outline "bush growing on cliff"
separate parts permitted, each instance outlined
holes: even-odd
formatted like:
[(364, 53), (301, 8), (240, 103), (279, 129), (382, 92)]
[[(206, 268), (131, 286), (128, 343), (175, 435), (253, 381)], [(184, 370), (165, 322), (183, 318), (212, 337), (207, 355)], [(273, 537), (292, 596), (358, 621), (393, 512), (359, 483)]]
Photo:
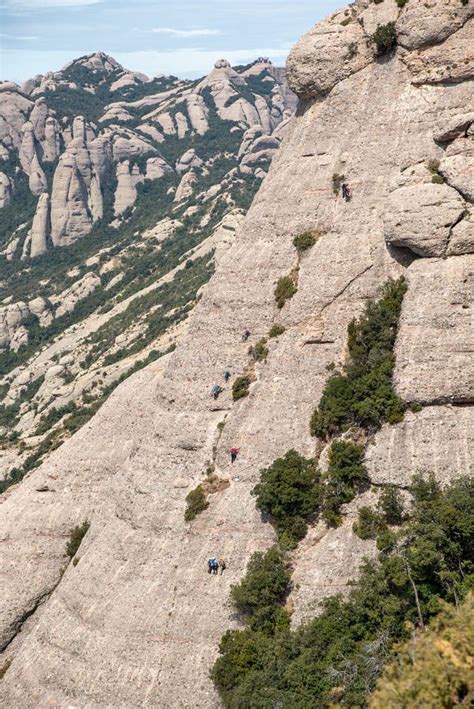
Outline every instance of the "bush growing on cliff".
[(235, 401), (248, 396), (249, 392), (250, 385), (252, 381), (251, 377), (248, 375), (243, 375), (236, 378), (232, 386), (232, 392), (233, 400)]
[(293, 240), (293, 244), (298, 252), (303, 252), (313, 247), (317, 240), (317, 235), (314, 231), (308, 230), (296, 236)]
[(370, 41), (375, 47), (375, 54), (378, 58), (391, 52), (397, 46), (397, 35), (394, 21), (383, 25), (379, 25), (376, 30), (371, 36)]
[(364, 506), (359, 509), (357, 521), (353, 523), (353, 530), (356, 535), (362, 539), (375, 539), (383, 526), (383, 520), (380, 514), (379, 514), (370, 507)]
[(394, 364), (393, 352), (403, 297), (406, 291), (406, 281), (402, 278), (396, 281), (390, 281), (384, 286), (381, 300), (368, 303), (360, 319), (351, 321), (348, 330), (348, 345), (350, 360), (343, 370), (332, 375), (326, 384), (319, 405), (314, 412), (310, 424), (311, 434), (323, 439), (338, 433), (355, 424), (371, 431), (377, 430), (384, 421), (391, 423), (399, 422), (403, 417), (404, 405), (393, 389), (392, 380)]
[(329, 451), (328, 460), (329, 464), (327, 473), (324, 479), (324, 499), (322, 511), (322, 516), (329, 526), (338, 526), (341, 522), (340, 510), (341, 506), (353, 500), (356, 495), (366, 490), (370, 482), (367, 471), (363, 463), (364, 450), (362, 446), (358, 446), (351, 442), (337, 440), (332, 443)]
[(286, 301), (292, 298), (297, 291), (297, 288), (291, 276), (287, 275), (287, 276), (280, 277), (275, 288), (274, 294), (277, 305), (280, 310), (285, 305)]
[(308, 518), (318, 511), (321, 501), (320, 473), (315, 464), (314, 460), (305, 458), (294, 450), (290, 450), (283, 457), (276, 460), (268, 468), (261, 470), (261, 482), (256, 485), (252, 492), (256, 497), (256, 506), (265, 515), (269, 515), (271, 522), (278, 534), (280, 545), (285, 548), (294, 548), (301, 539), (306, 535)]
[(249, 355), (257, 362), (262, 361), (266, 361), (267, 356), (269, 351), (267, 345), (267, 338), (262, 338), (257, 341), (255, 345), (251, 346), (249, 349)]
[(239, 584), (232, 586), (231, 591), (231, 597), (234, 607), (248, 626), (255, 630), (266, 632), (272, 632), (278, 624), (286, 625), (287, 618), (282, 606), (290, 589), (290, 576), (285, 564), (283, 556), (278, 547), (274, 546), (265, 552), (255, 552), (249, 562), (245, 576)]
[(184, 516), (186, 522), (191, 521), (199, 514), (209, 507), (209, 503), (208, 501), (202, 485), (198, 485), (195, 489), (191, 490), (186, 497), (186, 508)]
[[(459, 604), (474, 582), (474, 480), (466, 477), (455, 481), (443, 491), (429, 480), (418, 479), (412, 489), (416, 492), (412, 516), (394, 536), (396, 542), (375, 560), (366, 561), (362, 566), (359, 579), (345, 599), (340, 595), (326, 599), (320, 614), (292, 630), (283, 623), (270, 623), (263, 632), (258, 622), (254, 628), (248, 623), (244, 630), (227, 632), (222, 639), (219, 656), (211, 674), (225, 707), (327, 707), (333, 705), (350, 708), (366, 706), (368, 697), (385, 665), (392, 660), (394, 644), (410, 638), (414, 626), (425, 624), (443, 608), (442, 600)], [(252, 618), (266, 574), (270, 574), (272, 592), (265, 599), (265, 603), (275, 603), (275, 611), (281, 613), (289, 582), (278, 554), (275, 561), (263, 568), (259, 563), (256, 578), (251, 585), (250, 602), (243, 603)], [(270, 607), (266, 608), (264, 616), (271, 615)], [(279, 581), (275, 585), (275, 573)]]
[(277, 337), (285, 332), (285, 327), (279, 324), (274, 324), (270, 329), (268, 335), (271, 339)]
[(82, 524), (76, 526), (70, 530), (70, 537), (66, 545), (66, 549), (65, 554), (72, 559), (76, 554), (86, 534), (90, 527), (90, 523), (86, 519)]
[(396, 488), (389, 486), (384, 488), (380, 496), (378, 504), (378, 510), (383, 516), (384, 520), (388, 525), (397, 526), (402, 524), (404, 515), (404, 511), (400, 493)]

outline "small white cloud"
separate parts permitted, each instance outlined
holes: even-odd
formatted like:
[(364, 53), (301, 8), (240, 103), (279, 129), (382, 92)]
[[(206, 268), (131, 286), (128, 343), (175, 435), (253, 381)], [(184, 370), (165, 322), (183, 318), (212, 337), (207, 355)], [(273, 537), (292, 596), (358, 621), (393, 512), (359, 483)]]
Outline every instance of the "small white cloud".
[(165, 34), (171, 36), (179, 38), (185, 38), (207, 36), (215, 36), (221, 34), (220, 30), (216, 29), (203, 28), (199, 29), (194, 29), (184, 30), (165, 27), (152, 28), (152, 32), (161, 34)]
[(0, 33), (0, 38), (11, 40), (26, 41), (31, 41), (36, 40), (39, 38), (36, 36), (21, 36), (13, 35), (2, 33)]

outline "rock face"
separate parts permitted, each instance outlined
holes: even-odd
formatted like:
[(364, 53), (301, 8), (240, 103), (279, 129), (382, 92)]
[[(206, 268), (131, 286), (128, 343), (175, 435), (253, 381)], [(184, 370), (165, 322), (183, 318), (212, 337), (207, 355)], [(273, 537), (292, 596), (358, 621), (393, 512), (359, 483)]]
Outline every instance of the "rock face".
[[(444, 482), (469, 471), (474, 377), (472, 349), (467, 331), (472, 304), (473, 256), (461, 238), (456, 257), (446, 247), (437, 259), (418, 241), (434, 202), (420, 198), (416, 220), (404, 222), (410, 240), (401, 248), (386, 243), (386, 232), (397, 227), (389, 211), (394, 192), (409, 188), (412, 196), (433, 192), (425, 163), (436, 157), (442, 163), (455, 141), (469, 134), (472, 88), (468, 80), (436, 85), (421, 83), (403, 60), (407, 52), (444, 43), (467, 23), (472, 4), (409, 1), (402, 11), (391, 0), (375, 5), (359, 0), (347, 11), (333, 15), (298, 44), (289, 60), (291, 84), (303, 100), (238, 236), (219, 259), (217, 271), (202, 295), (185, 333), (162, 370), (152, 365), (125, 382), (84, 428), (6, 496), (1, 509), (3, 590), (0, 623), (3, 645), (10, 643), (13, 661), (3, 679), (0, 694), (5, 706), (30, 707), (42, 702), (58, 706), (168, 706), (218, 707), (219, 703), (208, 677), (222, 633), (234, 624), (228, 602), (229, 587), (241, 578), (252, 552), (269, 546), (275, 540), (271, 527), (259, 518), (251, 492), (262, 468), (293, 447), (310, 456), (316, 449), (307, 424), (328, 377), (327, 365), (344, 359), (348, 324), (387, 279), (405, 274), (408, 283), (396, 346), (396, 384), (399, 395), (427, 406), (395, 426), (381, 428), (366, 456), (373, 479), (403, 485), (420, 468), (433, 468)], [(373, 544), (354, 539), (350, 516), (339, 529), (312, 528), (294, 556), (295, 618), (314, 613), (321, 597), (345, 588), (364, 554), (373, 553)], [(277, 321), (287, 329), (270, 343), (267, 362), (256, 364), (256, 379), (247, 398), (233, 404), (228, 387), (220, 397), (218, 411), (209, 400), (209, 385), (220, 380), (226, 367), (238, 375), (248, 363), (248, 343), (241, 343), (241, 329), (250, 327), (254, 343)], [(210, 462), (231, 485), (212, 496), (209, 508), (191, 524), (184, 523), (185, 497), (200, 481)], [(404, 43), (393, 55), (377, 62), (366, 46), (366, 28), (391, 12)], [(467, 216), (453, 226), (459, 208), (470, 205), (466, 189), (461, 196), (449, 179), (438, 193), (447, 216), (434, 219), (438, 230), (460, 228)], [(68, 530), (87, 519), (92, 523), (78, 554), (80, 562), (61, 573)], [(273, 299), (274, 281), (299, 265), (298, 293), (279, 311)], [(207, 85), (226, 95), (238, 82), (226, 63), (219, 63)], [(323, 235), (299, 263), (292, 242), (294, 236), (309, 228), (318, 229)], [(353, 189), (350, 203), (334, 197), (333, 174), (345, 174)], [(229, 560), (225, 575), (209, 579), (205, 560), (216, 553)], [(231, 467), (227, 452), (234, 444), (241, 448), (237, 462)], [(441, 22), (431, 17), (433, 8), (440, 10)], [(46, 484), (55, 492), (37, 493)], [(25, 616), (30, 624), (19, 634)], [(355, 55), (346, 56), (352, 42)]]

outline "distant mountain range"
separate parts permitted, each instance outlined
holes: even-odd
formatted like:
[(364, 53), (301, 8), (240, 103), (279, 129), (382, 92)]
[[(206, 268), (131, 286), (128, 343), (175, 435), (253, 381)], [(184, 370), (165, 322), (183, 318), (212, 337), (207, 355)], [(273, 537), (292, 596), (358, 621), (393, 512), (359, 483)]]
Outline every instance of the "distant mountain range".
[(3, 470), (7, 475), (21, 450), (27, 460), (48, 434), (56, 443), (66, 432), (59, 425), (65, 416), (75, 420), (74, 407), (88, 403), (91, 413), (121, 376), (174, 344), (174, 333), (193, 306), (199, 289), (212, 274), (214, 250), (231, 234), (246, 211), (279, 145), (297, 101), (285, 83), (284, 72), (262, 57), (249, 65), (232, 68), (226, 60), (219, 60), (209, 75), (196, 82), (161, 76), (153, 78), (126, 70), (113, 58), (100, 52), (76, 59), (59, 71), (33, 77), (20, 87), (10, 82), (0, 83), (0, 371), (3, 400), (0, 411), (4, 445)]

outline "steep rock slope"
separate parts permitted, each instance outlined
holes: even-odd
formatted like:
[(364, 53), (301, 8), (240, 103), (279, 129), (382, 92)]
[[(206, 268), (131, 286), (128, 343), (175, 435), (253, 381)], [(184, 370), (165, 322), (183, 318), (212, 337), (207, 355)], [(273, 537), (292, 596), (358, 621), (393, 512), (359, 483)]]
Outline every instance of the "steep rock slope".
[[(6, 494), (2, 507), (2, 637), (6, 658), (13, 658), (0, 690), (6, 705), (216, 706), (218, 701), (207, 677), (221, 635), (233, 622), (227, 602), (229, 586), (241, 577), (251, 553), (272, 543), (273, 530), (259, 519), (251, 493), (261, 468), (292, 447), (311, 455), (316, 449), (307, 424), (328, 377), (327, 365), (344, 359), (348, 324), (387, 279), (404, 273), (408, 281), (396, 349), (396, 385), (405, 398), (425, 407), (395, 426), (384, 426), (368, 448), (367, 464), (373, 480), (404, 484), (419, 467), (430, 468), (444, 480), (466, 472), (472, 446), (472, 397), (465, 382), (473, 382), (469, 313), (472, 308), (472, 232), (468, 232), (457, 255), (450, 255), (443, 231), (447, 223), (452, 233), (468, 218), (469, 204), (463, 193), (463, 220), (449, 210), (437, 236), (445, 245), (436, 258), (412, 245), (393, 245), (389, 232), (391, 195), (408, 184), (422, 189), (434, 165), (471, 142), (472, 72), (434, 82), (410, 71), (410, 52), (423, 54), (450, 42), (444, 62), (453, 68), (457, 32), (472, 26), (473, 5), (433, 0), (427, 6), (409, 1), (402, 11), (392, 0), (376, 5), (361, 1), (325, 21), (298, 44), (289, 61), (291, 86), (304, 98), (281, 149), (232, 247), (224, 254), (180, 342), (160, 372), (148, 367), (118, 388), (96, 417), (38, 469)], [(294, 556), (295, 619), (315, 612), (320, 598), (343, 587), (372, 543), (354, 539), (349, 514), (339, 529), (312, 528)], [(248, 364), (247, 344), (241, 342), (241, 328), (250, 326), (253, 343), (276, 322), (284, 323), (286, 331), (271, 343), (267, 364), (256, 364), (256, 378), (248, 398), (232, 404), (228, 388), (215, 404), (207, 394), (227, 366), (236, 375)], [(210, 498), (210, 507), (189, 525), (183, 521), (185, 498), (211, 462), (230, 485)], [(401, 44), (395, 53), (376, 61), (366, 42), (378, 24), (396, 20)], [(87, 519), (92, 523), (79, 551), (80, 561), (60, 575), (69, 528)], [(298, 267), (298, 292), (280, 312), (272, 296), (276, 280)], [(318, 229), (322, 237), (299, 261), (291, 239), (306, 228)], [(223, 577), (208, 577), (205, 560), (212, 554), (223, 554), (229, 565)], [(333, 175), (345, 173), (354, 196), (346, 203), (333, 194)], [(402, 201), (412, 241), (419, 238), (408, 217), (411, 202)], [(231, 467), (227, 451), (233, 444), (241, 447), (237, 462)], [(430, 331), (436, 331), (436, 348), (431, 347)], [(462, 375), (451, 377), (453, 365)]]

